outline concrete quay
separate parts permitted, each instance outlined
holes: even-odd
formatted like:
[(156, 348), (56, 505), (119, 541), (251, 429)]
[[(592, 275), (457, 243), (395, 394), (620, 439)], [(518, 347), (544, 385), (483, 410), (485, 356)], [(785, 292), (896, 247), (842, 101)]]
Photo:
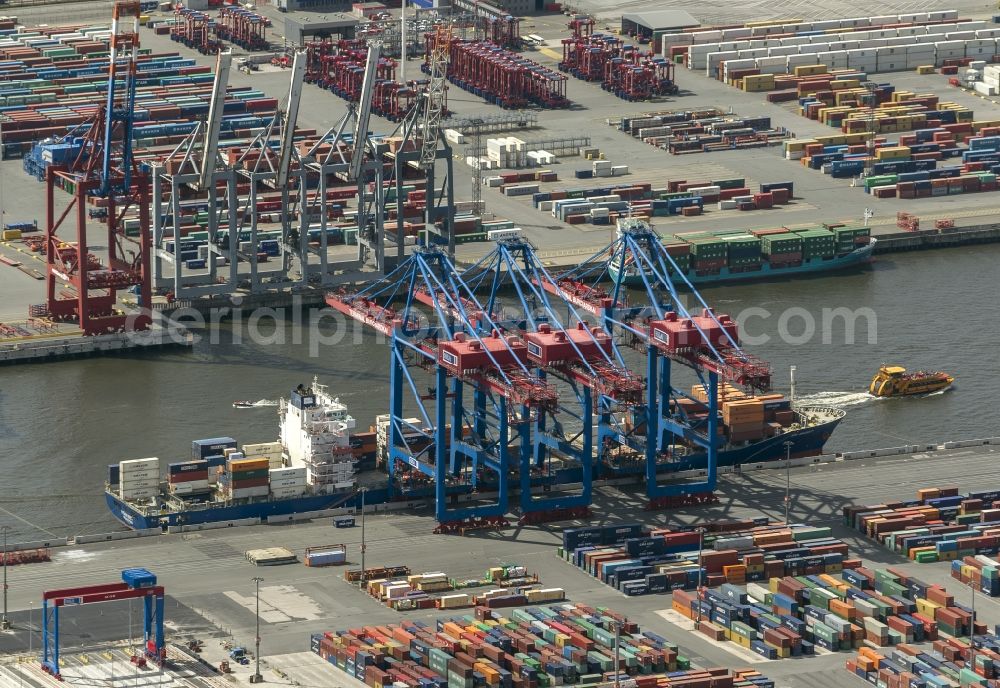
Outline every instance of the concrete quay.
[[(242, 554), (246, 549), (281, 545), (301, 554), (305, 547), (337, 541), (348, 545), (349, 568), (359, 568), (361, 529), (333, 530), (328, 518), (316, 522), (208, 530), (55, 547), (51, 562), (9, 568), (10, 608), (15, 631), (0, 635), (0, 653), (24, 656), (29, 646), (39, 648), (39, 606), (43, 590), (113, 581), (124, 566), (144, 566), (156, 573), (168, 592), (167, 615), (170, 642), (181, 645), (194, 638), (206, 643), (205, 657), (220, 657), (226, 643), (251, 647), (256, 625), (252, 576), (262, 575), (260, 615), (263, 663), (275, 682), (283, 683), (274, 670), (305, 685), (348, 685), (340, 673), (308, 656), (308, 634), (366, 624), (392, 623), (404, 618), (431, 620), (442, 614), (431, 610), (396, 613), (344, 582), (342, 568), (310, 569), (300, 564), (261, 569), (251, 566)], [(564, 587), (570, 600), (618, 609), (642, 625), (679, 643), (683, 652), (700, 665), (755, 666), (783, 688), (840, 688), (864, 684), (842, 669), (847, 652), (799, 660), (757, 661), (735, 651), (732, 643), (714, 643), (668, 620), (668, 596), (625, 597), (555, 556), (561, 529), (576, 523), (521, 528), (462, 537), (434, 535), (430, 510), (401, 513), (377, 513), (366, 517), (367, 566), (406, 564), (414, 571), (442, 570), (457, 578), (480, 576), (487, 567), (503, 562), (518, 562), (537, 572), (543, 584)], [(947, 562), (920, 565), (888, 552), (840, 523), (842, 506), (912, 498), (917, 488), (937, 484), (957, 485), (962, 491), (989, 488), (993, 483), (983, 482), (984, 466), (1000, 458), (1000, 447), (978, 439), (975, 446), (951, 446), (930, 451), (916, 446), (894, 455), (821, 462), (791, 469), (791, 520), (827, 526), (871, 567), (895, 566), (928, 582), (943, 584), (965, 603), (967, 593), (949, 577)], [(592, 523), (639, 520), (650, 525), (693, 523), (703, 519), (758, 517), (782, 518), (785, 476), (780, 464), (774, 468), (721, 477), (718, 505), (658, 513), (645, 512), (643, 495), (626, 488), (604, 487), (597, 491)], [(63, 641), (70, 666), (81, 665), (73, 656), (126, 639), (130, 612), (124, 602), (78, 608), (64, 612)], [(1000, 623), (1000, 604), (989, 598), (976, 607), (987, 624)], [(245, 684), (249, 670), (237, 666), (236, 685)]]

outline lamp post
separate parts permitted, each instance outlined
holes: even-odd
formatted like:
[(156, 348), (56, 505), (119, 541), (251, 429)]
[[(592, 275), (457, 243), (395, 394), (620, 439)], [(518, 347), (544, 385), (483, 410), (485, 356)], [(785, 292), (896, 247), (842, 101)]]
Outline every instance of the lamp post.
[(366, 560), (365, 517), (365, 498), (367, 490), (366, 486), (361, 488), (361, 587), (364, 588), (366, 580)]
[(976, 650), (974, 642), (974, 628), (976, 620), (976, 585), (973, 579), (970, 584), (972, 594), (971, 605), (971, 617), (969, 633), (970, 654), (969, 665), (970, 670), (975, 672), (976, 665), (975, 664)]
[(250, 678), (250, 683), (262, 683), (263, 679), (260, 673), (260, 643), (261, 639), (260, 634), (259, 597), (259, 584), (263, 581), (263, 577), (255, 576), (252, 579), (255, 584), (256, 608), (256, 625), (255, 648), (255, 672)]
[(787, 527), (789, 523), (790, 491), (790, 450), (792, 446), (792, 441), (786, 441), (783, 443), (786, 450), (786, 489), (784, 503), (784, 522)]
[(615, 632), (614, 644), (615, 662), (615, 677), (614, 684), (615, 688), (620, 688), (620, 638), (622, 622), (616, 618), (614, 622)]
[(8, 557), (7, 544), (7, 537), (10, 526), (5, 525), (0, 528), (2, 532), (3, 544), (3, 605), (2, 618), (0, 618), (0, 629), (7, 630), (11, 628), (11, 624), (8, 618), (8, 595), (7, 572)]
[(697, 616), (697, 624), (699, 628), (702, 621), (702, 614), (701, 593), (703, 581), (703, 554), (704, 528), (698, 528), (699, 537), (698, 560), (698, 572), (696, 594)]

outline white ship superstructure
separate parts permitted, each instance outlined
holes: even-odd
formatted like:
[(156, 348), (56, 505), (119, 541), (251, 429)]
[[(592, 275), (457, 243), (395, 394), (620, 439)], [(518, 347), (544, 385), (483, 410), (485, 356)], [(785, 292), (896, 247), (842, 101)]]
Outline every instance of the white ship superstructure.
[(350, 445), (350, 436), (356, 425), (355, 419), (349, 415), (346, 406), (327, 392), (326, 386), (319, 385), (314, 377), (312, 387), (300, 386), (292, 392), (289, 400), (282, 399), (280, 404), (281, 432), (281, 441), (288, 459), (288, 467), (305, 469), (307, 482), (312, 488), (314, 493), (329, 493), (355, 487), (355, 464)]

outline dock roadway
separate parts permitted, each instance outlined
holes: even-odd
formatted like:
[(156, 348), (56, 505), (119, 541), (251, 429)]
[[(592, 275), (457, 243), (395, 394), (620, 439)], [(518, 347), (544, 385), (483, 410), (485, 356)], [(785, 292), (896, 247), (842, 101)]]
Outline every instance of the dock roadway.
[[(169, 594), (166, 610), (170, 641), (180, 644), (193, 637), (214, 642), (229, 636), (235, 644), (252, 645), (255, 619), (252, 576), (261, 575), (262, 656), (280, 656), (307, 651), (309, 633), (373, 623), (390, 623), (404, 618), (345, 583), (342, 568), (310, 569), (301, 564), (259, 569), (248, 565), (242, 553), (249, 548), (283, 545), (301, 554), (306, 546), (346, 542), (352, 569), (359, 566), (361, 528), (335, 530), (327, 521), (306, 524), (215, 530), (53, 550), (53, 562), (9, 568), (11, 617), (18, 628), (35, 627), (32, 645), (38, 648), (39, 606), (43, 590), (114, 581), (123, 567), (144, 566), (156, 573)], [(467, 537), (433, 535), (430, 510), (424, 514), (370, 515), (367, 520), (367, 567), (403, 563), (416, 572), (441, 570), (456, 578), (481, 577), (489, 566), (504, 562), (518, 562), (538, 573), (543, 585), (564, 587), (570, 600), (617, 609), (676, 642), (698, 663), (734, 666), (753, 664), (787, 688), (833, 688), (860, 683), (842, 670), (846, 652), (802, 660), (762, 661), (738, 652), (734, 643), (717, 644), (664, 620), (671, 605), (665, 595), (627, 598), (556, 557), (560, 529), (533, 527)], [(896, 457), (849, 461), (791, 470), (792, 520), (830, 526), (871, 566), (895, 565), (930, 582), (943, 583), (965, 604), (970, 596), (949, 577), (947, 564), (918, 565), (887, 552), (842, 526), (838, 512), (846, 504), (911, 498), (919, 486), (955, 484), (963, 491), (995, 487), (999, 479), (989, 478), (991, 462), (1000, 459), (1000, 449), (986, 446)], [(786, 475), (780, 468), (724, 478), (720, 489), (721, 503), (711, 508), (661, 513), (643, 512), (641, 495), (605, 488), (597, 497), (595, 522), (635, 519), (652, 524), (690, 523), (699, 518), (734, 518), (764, 515), (781, 520)], [(88, 647), (129, 637), (129, 608), (124, 602), (63, 610), (61, 621), (64, 647)], [(21, 653), (28, 648), (27, 631), (0, 635), (0, 651)], [(976, 608), (989, 625), (1000, 622), (998, 602), (980, 597)], [(406, 618), (434, 619), (436, 612), (407, 612)], [(140, 618), (137, 605), (132, 614), (132, 632), (138, 632)]]

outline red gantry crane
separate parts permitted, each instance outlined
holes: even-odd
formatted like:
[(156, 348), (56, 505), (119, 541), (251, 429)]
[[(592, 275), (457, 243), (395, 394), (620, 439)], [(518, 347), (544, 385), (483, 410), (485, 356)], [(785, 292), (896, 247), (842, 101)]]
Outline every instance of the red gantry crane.
[[(50, 165), (46, 172), (46, 233), (45, 237), (47, 302), (44, 310), (54, 320), (77, 322), (85, 335), (146, 330), (152, 321), (146, 313), (127, 314), (117, 309), (118, 293), (124, 289), (137, 293), (140, 308), (149, 308), (151, 296), (150, 284), (149, 177), (136, 168), (133, 157), (133, 127), (139, 35), (140, 3), (136, 0), (118, 0), (114, 5), (111, 31), (106, 103), (91, 122), (82, 140), (71, 134), (53, 145), (71, 146), (76, 149), (69, 165)], [(104, 263), (89, 250), (87, 204), (105, 208), (107, 259)], [(133, 211), (138, 213), (139, 231), (137, 240), (125, 235), (124, 214)], [(55, 191), (57, 187), (69, 193), (72, 201), (60, 212), (56, 209)], [(59, 236), (60, 229), (75, 224), (75, 237)], [(75, 295), (60, 291), (59, 280), (67, 282), (75, 289)]]

